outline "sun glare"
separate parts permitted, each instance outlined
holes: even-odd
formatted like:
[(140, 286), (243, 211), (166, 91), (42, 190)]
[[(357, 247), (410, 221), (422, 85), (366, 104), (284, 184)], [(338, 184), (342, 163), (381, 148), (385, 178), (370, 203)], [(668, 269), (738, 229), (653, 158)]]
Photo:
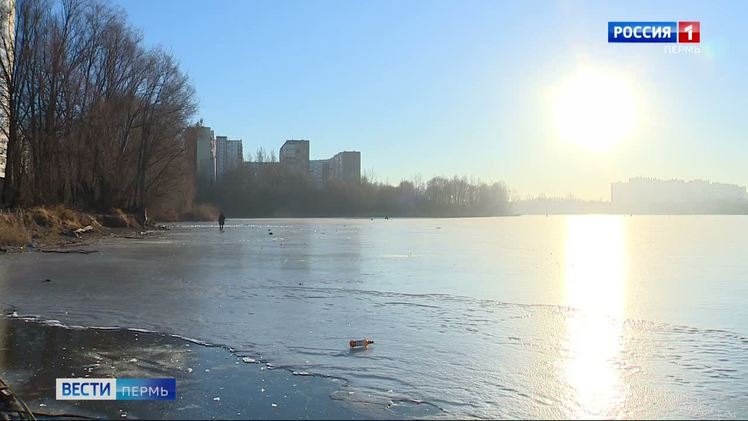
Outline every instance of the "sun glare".
[(625, 401), (626, 385), (620, 377), (615, 365), (620, 353), (625, 301), (626, 263), (623, 217), (604, 215), (567, 216), (566, 259), (566, 304), (575, 310), (567, 318), (566, 335), (569, 353), (565, 362), (566, 379), (575, 391), (572, 399), (576, 404), (568, 418), (598, 419), (603, 418), (618, 418), (620, 405)]
[(586, 69), (567, 81), (554, 94), (554, 114), (558, 136), (563, 140), (596, 151), (604, 151), (623, 140), (630, 135), (636, 125), (636, 106), (631, 86), (624, 78), (602, 72)]

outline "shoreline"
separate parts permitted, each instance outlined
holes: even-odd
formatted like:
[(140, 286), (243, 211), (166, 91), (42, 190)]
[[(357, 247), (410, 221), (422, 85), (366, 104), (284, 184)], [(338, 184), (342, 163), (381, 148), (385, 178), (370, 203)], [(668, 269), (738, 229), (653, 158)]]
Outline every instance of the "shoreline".
[[(11, 253), (36, 252), (55, 253), (79, 253), (84, 254), (91, 251), (81, 250), (80, 247), (91, 247), (104, 240), (123, 239), (139, 239), (152, 237), (181, 224), (213, 224), (217, 226), (217, 221), (209, 220), (180, 220), (176, 221), (162, 221), (151, 222), (146, 226), (108, 227), (100, 224), (92, 230), (73, 235), (72, 230), (60, 233), (58, 227), (34, 227), (35, 231), (30, 241), (23, 244), (14, 244), (0, 243), (0, 255)], [(707, 214), (687, 213), (550, 213), (531, 213), (525, 214), (513, 213), (501, 215), (439, 216), (275, 216), (227, 217), (230, 226), (230, 220), (311, 220), (315, 219), (328, 220), (342, 219), (365, 220), (386, 220), (391, 219), (414, 220), (418, 219), (437, 220), (501, 218), (567, 216), (621, 216), (625, 217), (642, 216), (663, 216), (667, 217), (682, 216), (748, 216), (748, 214), (732, 213), (711, 213)], [(84, 215), (94, 218), (93, 213)]]
[(35, 239), (25, 245), (4, 245), (0, 246), (0, 256), (7, 254), (30, 252), (53, 253), (74, 253), (85, 254), (97, 252), (94, 250), (85, 250), (82, 248), (89, 248), (94, 246), (102, 241), (109, 240), (116, 240), (139, 239), (153, 237), (164, 230), (162, 229), (134, 228), (106, 228), (101, 231), (86, 233), (80, 237), (69, 237), (62, 235), (56, 237), (52, 236), (40, 239)]
[[(214, 345), (176, 335), (124, 328), (104, 328), (69, 326), (34, 318), (1, 315), (0, 320), (0, 375), (34, 412), (55, 416), (66, 415), (83, 417), (164, 419), (247, 418), (280, 419), (303, 418), (326, 419), (354, 419), (409, 418), (443, 414), (439, 409), (428, 404), (391, 402), (384, 404), (349, 398), (361, 393), (346, 390), (347, 384), (344, 380), (301, 372), (242, 356), (242, 352), (223, 345)], [(85, 377), (98, 378), (121, 377), (173, 377), (177, 379), (177, 401), (55, 401), (55, 377)]]
[(21, 208), (0, 211), (0, 252), (37, 251), (60, 249), (76, 246), (86, 246), (105, 237), (127, 237), (146, 232), (150, 229), (162, 229), (160, 225), (144, 223), (134, 215), (126, 213), (119, 209), (113, 209), (106, 213), (85, 212), (58, 205), (54, 207), (43, 207)]
[[(675, 216), (748, 216), (748, 213), (619, 213), (615, 213), (590, 212), (586, 213), (526, 213), (522, 214), (518, 213), (505, 214), (501, 215), (473, 215), (451, 216), (399, 216), (395, 215), (385, 216), (278, 216), (226, 216), (227, 225), (230, 220), (311, 220), (317, 219), (322, 220), (348, 219), (359, 220), (410, 220), (423, 219), (430, 220), (445, 219), (449, 220), (456, 219), (506, 218), (529, 217), (574, 216), (621, 216), (625, 217), (642, 216), (664, 216), (668, 217)], [(181, 220), (177, 221), (170, 221), (158, 222), (159, 225), (170, 226), (184, 224), (213, 224), (217, 226), (217, 221), (207, 220)]]

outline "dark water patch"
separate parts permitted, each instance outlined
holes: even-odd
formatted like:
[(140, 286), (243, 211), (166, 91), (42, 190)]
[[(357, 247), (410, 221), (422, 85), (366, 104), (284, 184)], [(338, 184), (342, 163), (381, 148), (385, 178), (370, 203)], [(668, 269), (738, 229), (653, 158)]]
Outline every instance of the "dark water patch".
[[(395, 413), (390, 405), (377, 401), (361, 405), (355, 401), (341, 401), (338, 397), (346, 385), (344, 381), (311, 374), (301, 375), (285, 370), (266, 370), (267, 365), (247, 364), (225, 347), (167, 334), (133, 329), (68, 327), (56, 322), (41, 322), (35, 318), (7, 318), (0, 316), (0, 374), (32, 409), (51, 414), (68, 414), (99, 418), (192, 419), (218, 418), (223, 419), (263, 418), (270, 419), (361, 419), (424, 415), (422, 411), (409, 411), (401, 405)], [(63, 377), (105, 378), (114, 377), (173, 377), (177, 379), (177, 400), (169, 402), (149, 401), (55, 401), (55, 379)]]

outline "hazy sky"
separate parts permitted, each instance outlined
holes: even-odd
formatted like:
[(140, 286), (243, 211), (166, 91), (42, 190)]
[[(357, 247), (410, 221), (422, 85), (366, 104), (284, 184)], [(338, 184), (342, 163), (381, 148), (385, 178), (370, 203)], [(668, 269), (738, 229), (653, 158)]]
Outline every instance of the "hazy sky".
[[(609, 182), (640, 175), (667, 178), (702, 178), (744, 185), (748, 183), (748, 37), (745, 23), (748, 1), (599, 2), (503, 1), (380, 1), (116, 0), (127, 12), (133, 25), (142, 30), (148, 45), (161, 45), (177, 58), (196, 86), (200, 108), (199, 116), (220, 135), (243, 139), (245, 151), (261, 147), (278, 149), (286, 138), (311, 139), (311, 158), (326, 158), (341, 150), (361, 150), (363, 169), (383, 181), (456, 174), (506, 182), (520, 196), (540, 193), (609, 199)], [(553, 120), (552, 93), (584, 68), (623, 78), (634, 88), (639, 117), (630, 135), (611, 148), (599, 152), (560, 140)], [(607, 44), (607, 22), (615, 20), (650, 21), (701, 20), (701, 54), (667, 54), (661, 44)]]

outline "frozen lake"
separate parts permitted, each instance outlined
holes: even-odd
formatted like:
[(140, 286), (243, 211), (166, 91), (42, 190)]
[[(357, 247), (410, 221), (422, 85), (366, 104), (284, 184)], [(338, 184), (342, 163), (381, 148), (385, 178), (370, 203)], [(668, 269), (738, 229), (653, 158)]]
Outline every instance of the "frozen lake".
[[(277, 366), (345, 379), (349, 385), (333, 394), (335, 398), (381, 403), (423, 401), (443, 409), (451, 416), (546, 418), (603, 417), (607, 418), (748, 417), (748, 216), (529, 216), (525, 217), (458, 219), (229, 219), (224, 234), (213, 224), (177, 224), (149, 239), (108, 241), (91, 246), (100, 252), (88, 255), (29, 253), (0, 256), (0, 309), (72, 326), (136, 328), (168, 333), (234, 348), (239, 355), (261, 358)], [(377, 342), (364, 352), (349, 352), (348, 339), (370, 337)]]

